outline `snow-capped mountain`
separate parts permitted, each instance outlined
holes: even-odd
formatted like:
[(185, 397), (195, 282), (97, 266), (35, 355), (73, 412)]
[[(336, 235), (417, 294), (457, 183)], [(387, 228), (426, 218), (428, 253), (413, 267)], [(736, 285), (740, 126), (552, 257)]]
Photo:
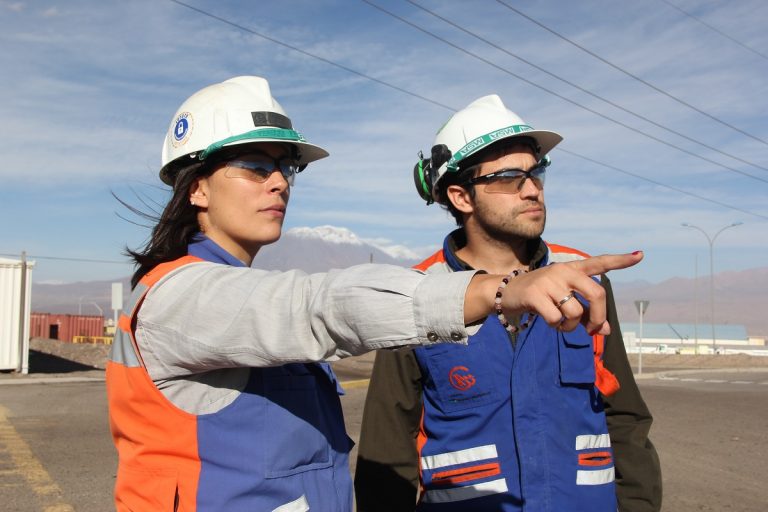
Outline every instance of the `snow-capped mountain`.
[(381, 240), (368, 240), (362, 239), (348, 229), (326, 225), (312, 228), (307, 227), (293, 228), (286, 231), (278, 242), (262, 248), (254, 261), (255, 267), (273, 270), (301, 269), (307, 272), (320, 272), (335, 268), (343, 268), (358, 264), (371, 262), (410, 266), (418, 262), (421, 258), (408, 249), (402, 251), (401, 246), (388, 246)]
[(362, 239), (350, 230), (346, 228), (327, 225), (312, 227), (300, 227), (289, 229), (284, 236), (309, 239), (319, 240), (330, 243), (356, 245), (368, 245), (380, 250), (396, 260), (400, 259), (408, 261), (415, 260), (420, 260), (426, 255), (418, 253), (410, 248), (403, 245), (393, 245), (390, 240), (378, 238), (372, 239)]
[(363, 245), (363, 242), (357, 235), (347, 228), (326, 225), (315, 227), (298, 227), (289, 229), (284, 236), (306, 239), (320, 240), (331, 243), (358, 245)]

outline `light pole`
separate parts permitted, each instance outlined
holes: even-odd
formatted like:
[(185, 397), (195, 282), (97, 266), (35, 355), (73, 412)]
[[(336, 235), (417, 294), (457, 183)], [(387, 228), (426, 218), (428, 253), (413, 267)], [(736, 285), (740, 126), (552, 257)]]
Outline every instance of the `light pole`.
[(694, 354), (697, 355), (699, 354), (698, 325), (698, 317), (699, 313), (698, 300), (699, 295), (698, 282), (698, 255), (695, 256), (694, 281), (694, 335), (695, 341), (694, 350)]
[(682, 226), (698, 230), (706, 237), (709, 245), (710, 267), (710, 309), (711, 321), (712, 343), (713, 354), (716, 354), (716, 344), (714, 306), (714, 282), (713, 259), (713, 251), (714, 243), (718, 235), (727, 229), (741, 225), (743, 222), (736, 222), (721, 228), (712, 238), (700, 227), (687, 223), (681, 223)]
[(649, 304), (649, 300), (636, 300), (634, 302), (637, 309), (639, 313), (639, 331), (638, 358), (638, 374), (642, 374), (642, 352), (643, 330), (643, 320), (644, 314), (647, 310)]

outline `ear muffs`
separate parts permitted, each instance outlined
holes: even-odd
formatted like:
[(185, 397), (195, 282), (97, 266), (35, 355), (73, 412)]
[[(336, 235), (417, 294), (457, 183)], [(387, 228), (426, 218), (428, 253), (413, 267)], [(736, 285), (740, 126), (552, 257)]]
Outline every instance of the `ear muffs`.
[(452, 153), (450, 149), (444, 144), (440, 144), (432, 147), (431, 150), (431, 159), (433, 166), (435, 170), (439, 169), (442, 165), (448, 162), (452, 158)]
[(432, 178), (431, 159), (423, 159), (423, 154), (420, 150), (418, 154), (419, 160), (415, 165), (413, 171), (414, 184), (419, 195), (428, 205), (433, 202), (432, 193)]
[(452, 154), (449, 148), (443, 144), (432, 146), (431, 153), (431, 158), (424, 159), (421, 150), (418, 154), (419, 160), (414, 167), (413, 173), (414, 177), (414, 183), (421, 198), (426, 201), (428, 205), (434, 202), (433, 195), (434, 186), (438, 180), (438, 171), (444, 164), (450, 160)]

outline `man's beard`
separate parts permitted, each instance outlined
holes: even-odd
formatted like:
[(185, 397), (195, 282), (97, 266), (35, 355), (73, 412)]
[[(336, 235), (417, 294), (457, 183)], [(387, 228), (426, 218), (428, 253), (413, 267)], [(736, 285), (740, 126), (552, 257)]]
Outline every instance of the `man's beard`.
[[(506, 243), (515, 239), (520, 240), (530, 240), (537, 239), (542, 235), (546, 222), (546, 206), (542, 203), (529, 201), (514, 208), (510, 213), (491, 213), (481, 204), (475, 204), (475, 219), (477, 223), (490, 238)], [(521, 220), (519, 214), (533, 206), (542, 207), (542, 218), (538, 220)]]

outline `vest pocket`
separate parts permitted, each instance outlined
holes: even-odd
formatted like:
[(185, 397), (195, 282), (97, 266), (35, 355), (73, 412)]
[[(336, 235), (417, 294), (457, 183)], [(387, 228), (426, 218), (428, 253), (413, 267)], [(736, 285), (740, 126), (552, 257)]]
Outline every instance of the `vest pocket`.
[(493, 372), (489, 364), (489, 354), (483, 342), (471, 339), (468, 346), (446, 345), (438, 345), (418, 350), (426, 360), (432, 382), (440, 402), (439, 406), (445, 412), (455, 412), (492, 403), (497, 399), (497, 395)]
[(578, 384), (593, 384), (596, 378), (594, 362), (593, 343), (592, 337), (581, 326), (573, 331), (559, 333), (559, 352), (560, 382), (565, 385)]
[(116, 509), (121, 512), (155, 511), (165, 511), (172, 512), (177, 510), (178, 502), (178, 473), (172, 469), (158, 469), (134, 468), (124, 464), (119, 464), (115, 489)]
[(264, 422), (263, 437), (265, 478), (278, 478), (291, 475), (305, 471), (330, 467), (332, 463), (326, 420), (321, 409), (314, 375), (273, 375), (265, 378), (264, 389), (267, 404)]

